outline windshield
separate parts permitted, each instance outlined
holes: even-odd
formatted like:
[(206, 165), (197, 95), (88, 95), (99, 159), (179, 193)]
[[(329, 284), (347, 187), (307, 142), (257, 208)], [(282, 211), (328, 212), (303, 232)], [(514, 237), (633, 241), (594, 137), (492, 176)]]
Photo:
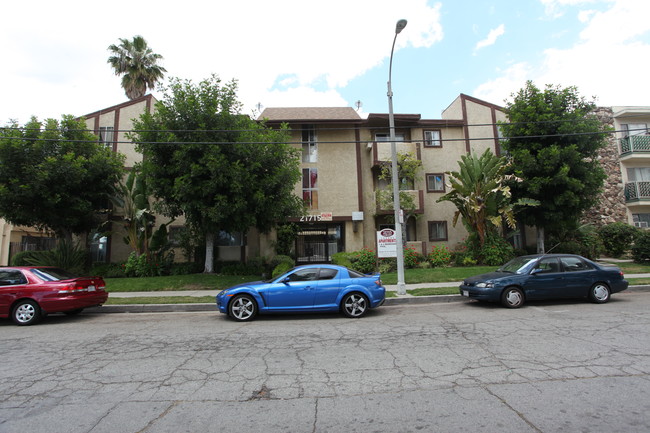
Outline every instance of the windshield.
[(497, 269), (497, 272), (506, 272), (510, 273), (523, 274), (527, 273), (532, 265), (538, 259), (535, 257), (526, 256), (522, 256), (513, 259)]

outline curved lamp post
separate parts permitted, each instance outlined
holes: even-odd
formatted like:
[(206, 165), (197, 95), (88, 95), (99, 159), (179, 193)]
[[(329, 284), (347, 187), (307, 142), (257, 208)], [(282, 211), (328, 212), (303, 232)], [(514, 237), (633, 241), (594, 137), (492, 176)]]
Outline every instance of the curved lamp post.
[(397, 284), (398, 288), (397, 293), (401, 295), (406, 294), (406, 290), (404, 274), (403, 239), (402, 234), (401, 209), (399, 191), (399, 178), (398, 174), (396, 145), (395, 128), (392, 99), (393, 95), (391, 86), (392, 66), (393, 53), (397, 35), (407, 26), (407, 20), (401, 18), (396, 25), (395, 34), (391, 50), (389, 69), (389, 77), (387, 85), (388, 90), (389, 118), (390, 137), (391, 147), (391, 164), (393, 191), (393, 201), (395, 224), (395, 229), (397, 241), (396, 249), (397, 257)]

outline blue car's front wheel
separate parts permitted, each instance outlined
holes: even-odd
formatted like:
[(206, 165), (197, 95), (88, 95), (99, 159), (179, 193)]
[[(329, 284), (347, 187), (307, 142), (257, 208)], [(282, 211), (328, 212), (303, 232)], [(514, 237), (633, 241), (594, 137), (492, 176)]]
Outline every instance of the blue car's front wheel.
[(351, 318), (359, 318), (363, 316), (367, 312), (369, 304), (367, 298), (363, 295), (359, 293), (348, 293), (343, 299), (341, 305), (341, 309), (344, 315)]
[(235, 320), (240, 321), (245, 321), (252, 320), (256, 316), (257, 312), (257, 306), (254, 299), (248, 295), (238, 295), (233, 298), (230, 302), (228, 308), (229, 316)]

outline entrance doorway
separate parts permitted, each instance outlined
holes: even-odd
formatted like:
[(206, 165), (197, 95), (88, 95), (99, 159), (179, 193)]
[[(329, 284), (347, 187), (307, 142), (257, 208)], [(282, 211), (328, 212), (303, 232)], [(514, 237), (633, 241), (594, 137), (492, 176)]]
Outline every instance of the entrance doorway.
[(322, 224), (302, 225), (296, 240), (296, 264), (321, 263), (331, 263), (331, 256), (336, 253), (344, 250), (344, 227), (340, 224)]

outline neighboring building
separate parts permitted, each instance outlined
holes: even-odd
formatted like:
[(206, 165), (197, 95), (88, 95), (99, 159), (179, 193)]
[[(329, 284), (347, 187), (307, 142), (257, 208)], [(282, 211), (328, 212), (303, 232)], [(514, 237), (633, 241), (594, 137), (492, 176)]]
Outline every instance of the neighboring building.
[(626, 208), (626, 222), (637, 227), (646, 228), (650, 227), (650, 132), (649, 128), (650, 122), (650, 106), (640, 107), (615, 106), (611, 108), (614, 128), (616, 132), (616, 141), (620, 157), (620, 170), (624, 187), (624, 196)]

